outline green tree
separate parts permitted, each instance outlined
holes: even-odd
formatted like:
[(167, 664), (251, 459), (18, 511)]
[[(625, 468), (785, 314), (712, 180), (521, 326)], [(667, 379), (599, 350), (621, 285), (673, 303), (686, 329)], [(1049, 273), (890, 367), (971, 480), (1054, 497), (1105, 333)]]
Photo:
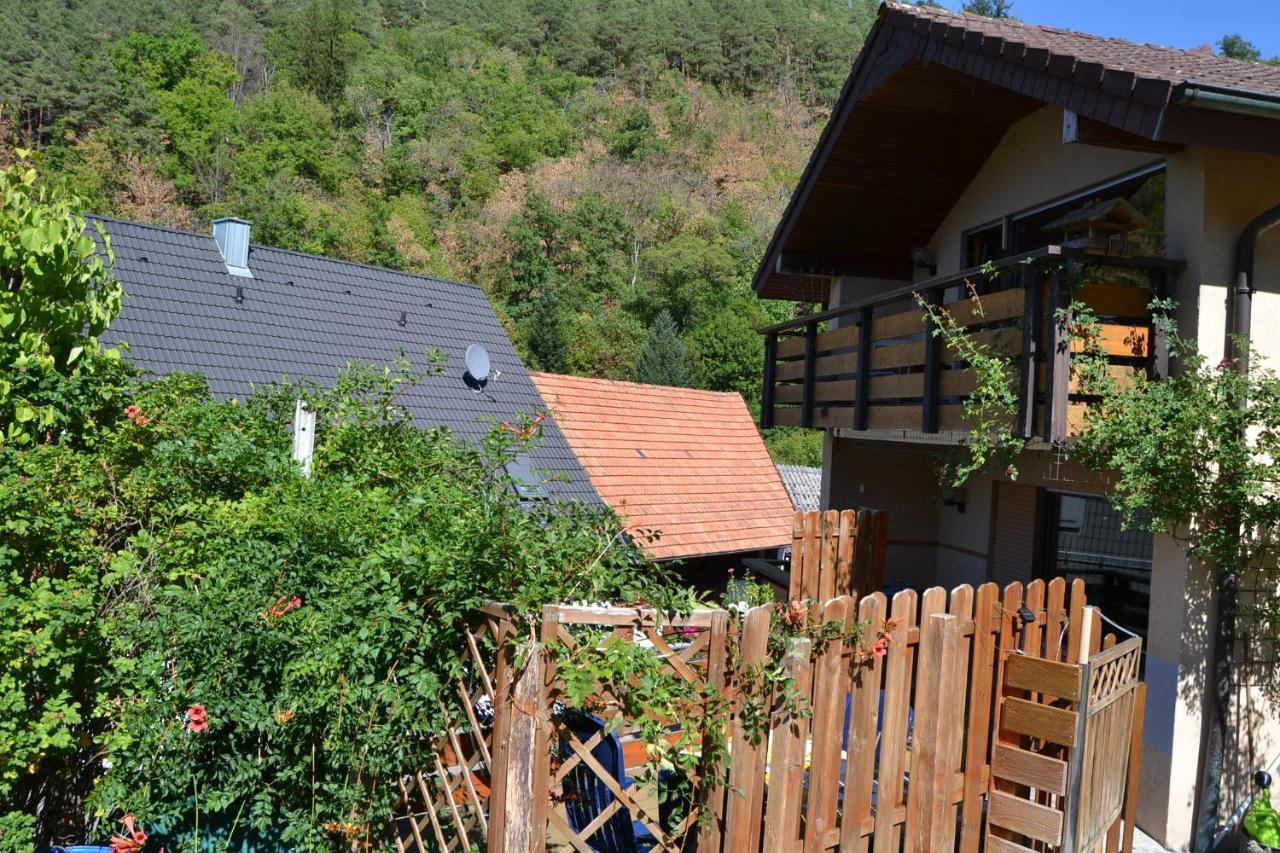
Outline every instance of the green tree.
[(633, 372), (633, 380), (642, 383), (679, 387), (687, 387), (691, 384), (687, 365), (685, 347), (677, 327), (669, 312), (664, 309), (658, 314), (650, 328), (648, 337)]
[(1013, 4), (1012, 0), (969, 0), (961, 6), (961, 11), (991, 18), (1010, 18)]
[(744, 298), (741, 303), (728, 305), (686, 333), (693, 378), (697, 387), (740, 393), (745, 399), (752, 400), (759, 394), (764, 353), (763, 337), (758, 333), (758, 312), (751, 310), (754, 306)]
[(90, 235), (80, 199), (38, 186), (36, 169), (25, 159), (31, 152), (19, 151), (19, 160), (0, 170), (0, 276), (0, 446), (6, 443), (29, 443), (58, 424), (58, 411), (48, 395), (60, 393), (59, 377), (76, 378), (92, 370), (100, 336), (120, 311), (123, 291), (110, 270), (114, 260), (107, 235), (98, 224), (94, 230), (102, 244), (101, 253)]
[(606, 143), (608, 151), (617, 158), (629, 162), (639, 161), (663, 150), (663, 146), (656, 135), (656, 129), (648, 110), (644, 105), (635, 105), (625, 112), (614, 131), (609, 136)]
[(330, 106), (337, 104), (344, 94), (352, 67), (364, 41), (356, 31), (356, 20), (344, 0), (311, 0), (297, 15), (290, 27), (277, 34), (275, 46), (283, 61), (287, 74), (299, 86), (311, 92)]
[(555, 373), (565, 372), (568, 364), (569, 348), (564, 317), (555, 288), (546, 288), (536, 301), (528, 323), (525, 336), (528, 349), (533, 356), (538, 369)]
[(1255, 45), (1239, 34), (1227, 34), (1218, 41), (1217, 46), (1219, 55), (1238, 60), (1254, 62), (1266, 62), (1273, 65), (1280, 64), (1280, 55), (1274, 56), (1269, 59), (1264, 60), (1261, 50)]
[(1229, 34), (1223, 36), (1217, 44), (1219, 54), (1226, 57), (1239, 60), (1256, 62), (1262, 60), (1261, 51), (1252, 43), (1239, 34)]

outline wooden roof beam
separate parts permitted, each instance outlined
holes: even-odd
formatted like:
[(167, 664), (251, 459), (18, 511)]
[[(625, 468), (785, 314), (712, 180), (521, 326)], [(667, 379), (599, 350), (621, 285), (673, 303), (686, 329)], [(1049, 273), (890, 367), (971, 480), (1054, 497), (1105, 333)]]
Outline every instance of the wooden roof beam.
[(778, 254), (773, 272), (780, 275), (825, 276), (842, 276), (897, 279), (911, 279), (911, 260), (906, 256), (900, 262), (824, 254), (783, 251)]
[(1162, 154), (1171, 154), (1182, 150), (1184, 146), (1180, 144), (1153, 140), (1120, 129), (1096, 120), (1083, 116), (1072, 110), (1063, 110), (1063, 132), (1062, 139), (1064, 144), (1080, 144)]

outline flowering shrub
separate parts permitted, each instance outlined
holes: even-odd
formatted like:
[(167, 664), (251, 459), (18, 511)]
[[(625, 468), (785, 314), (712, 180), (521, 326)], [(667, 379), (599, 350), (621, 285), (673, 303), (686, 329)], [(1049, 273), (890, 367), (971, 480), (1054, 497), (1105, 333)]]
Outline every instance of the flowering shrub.
[[(181, 375), (144, 383), (123, 376), (112, 393), (113, 411), (95, 422), (91, 446), (75, 431), (48, 445), (0, 450), (0, 531), (0, 704), (0, 813), (9, 812), (0, 849), (29, 849), (37, 802), (46, 802), (35, 831), (41, 843), (90, 837), (95, 823), (130, 813), (152, 836), (147, 848), (188, 846), (197, 829), (205, 839), (270, 838), (276, 843), (329, 849), (372, 841), (387, 823), (396, 775), (422, 763), (459, 669), (458, 629), (482, 601), (494, 597), (532, 608), (557, 600), (634, 600), (677, 604), (662, 583), (663, 575), (620, 536), (617, 517), (598, 507), (521, 502), (503, 463), (538, 437), (533, 417), (509, 430), (498, 425), (481, 447), (457, 443), (446, 431), (416, 429), (393, 402), (411, 374), (352, 366), (330, 392), (310, 387), (269, 387), (242, 402), (212, 400), (199, 380)], [(310, 479), (290, 459), (289, 417), (299, 396), (317, 412), (319, 428)]]

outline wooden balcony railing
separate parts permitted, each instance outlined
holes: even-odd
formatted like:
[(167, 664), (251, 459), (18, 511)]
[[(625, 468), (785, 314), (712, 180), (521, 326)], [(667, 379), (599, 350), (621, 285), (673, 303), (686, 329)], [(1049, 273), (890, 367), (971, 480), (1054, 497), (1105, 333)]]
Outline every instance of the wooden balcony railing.
[[(954, 339), (934, 336), (931, 322), (916, 300), (917, 295), (949, 312), (965, 335), (987, 343), (1010, 358), (1017, 372), (1020, 405), (1014, 430), (1026, 438), (1060, 443), (1078, 432), (1088, 400), (1080, 394), (1071, 370), (1072, 353), (1082, 346), (1071, 338), (1070, 306), (1075, 299), (1088, 304), (1101, 320), (1101, 343), (1118, 378), (1142, 369), (1152, 376), (1166, 375), (1167, 354), (1147, 309), (1153, 297), (1164, 297), (1171, 272), (1181, 268), (1183, 262), (1158, 258), (1106, 257), (1068, 246), (1052, 245), (995, 262), (994, 268), (975, 268), (933, 279), (762, 330), (766, 341), (761, 425), (927, 433), (967, 432), (963, 403), (977, 381)], [(975, 313), (969, 296), (971, 286), (979, 295), (982, 313)]]

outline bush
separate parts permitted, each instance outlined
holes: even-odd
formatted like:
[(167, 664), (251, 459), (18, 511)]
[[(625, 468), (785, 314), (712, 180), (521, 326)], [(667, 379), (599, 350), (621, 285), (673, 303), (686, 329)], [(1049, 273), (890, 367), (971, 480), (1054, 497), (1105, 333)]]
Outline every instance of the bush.
[[(503, 464), (537, 438), (538, 420), (497, 426), (479, 448), (454, 441), (446, 430), (418, 430), (393, 401), (413, 375), (355, 366), (330, 391), (294, 386), (267, 387), (243, 402), (213, 400), (199, 379), (183, 376), (116, 386), (111, 424), (98, 424), (92, 447), (70, 434), (60, 443), (6, 453), (0, 496), (5, 520), (0, 545), (0, 610), (4, 681), (0, 682), (1, 827), (20, 826), (53, 791), (66, 791), (38, 813), (38, 841), (87, 835), (83, 796), (96, 814), (110, 821), (127, 811), (171, 847), (190, 842), (197, 816), (204, 832), (334, 848), (346, 842), (325, 824), (354, 824), (361, 839), (375, 839), (387, 824), (396, 776), (423, 765), (459, 669), (459, 629), (486, 598), (511, 600), (531, 612), (548, 600), (670, 600), (660, 572), (620, 535), (618, 519), (600, 507), (520, 501)], [(289, 417), (296, 398), (309, 399), (319, 422), (312, 477), (305, 478), (290, 457)], [(7, 832), (0, 848), (29, 849), (31, 838), (21, 829)]]

